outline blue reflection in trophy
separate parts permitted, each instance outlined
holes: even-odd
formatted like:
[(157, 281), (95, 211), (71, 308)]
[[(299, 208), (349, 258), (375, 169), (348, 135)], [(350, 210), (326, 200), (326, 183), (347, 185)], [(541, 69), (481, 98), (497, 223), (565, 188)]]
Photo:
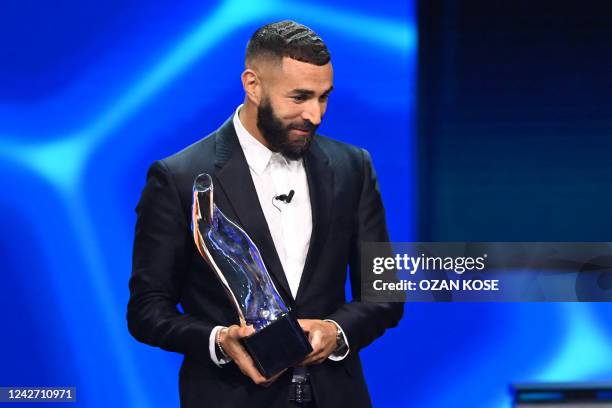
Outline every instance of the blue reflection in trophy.
[(212, 179), (209, 174), (201, 174), (193, 181), (192, 228), (194, 240), (199, 252), (217, 275), (236, 307), (242, 325), (253, 325), (256, 333), (243, 340), (243, 344), (252, 356), (261, 372), (268, 377), (285, 368), (298, 362), (312, 350), (307, 338), (295, 319), (289, 314), (289, 310), (276, 289), (263, 261), (259, 250), (244, 230), (226, 217), (214, 203), (214, 191)]

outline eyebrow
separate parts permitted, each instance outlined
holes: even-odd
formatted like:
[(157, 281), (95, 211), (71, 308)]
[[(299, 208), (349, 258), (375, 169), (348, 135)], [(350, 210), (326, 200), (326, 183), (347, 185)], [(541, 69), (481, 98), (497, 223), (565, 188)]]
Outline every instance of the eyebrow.
[[(301, 94), (307, 96), (314, 96), (315, 92), (311, 90), (307, 89), (295, 89), (290, 92), (290, 93), (295, 94)], [(333, 86), (329, 86), (331, 87), (325, 91), (322, 95), (329, 95), (332, 91), (334, 88)]]

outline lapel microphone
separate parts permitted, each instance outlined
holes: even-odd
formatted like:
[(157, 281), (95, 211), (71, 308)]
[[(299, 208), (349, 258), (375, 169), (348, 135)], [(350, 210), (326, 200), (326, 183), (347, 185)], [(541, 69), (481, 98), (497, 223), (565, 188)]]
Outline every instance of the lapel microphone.
[(276, 196), (273, 198), (276, 200), (282, 201), (288, 204), (291, 202), (295, 192), (293, 191), (295, 190), (290, 190), (288, 194), (284, 194)]

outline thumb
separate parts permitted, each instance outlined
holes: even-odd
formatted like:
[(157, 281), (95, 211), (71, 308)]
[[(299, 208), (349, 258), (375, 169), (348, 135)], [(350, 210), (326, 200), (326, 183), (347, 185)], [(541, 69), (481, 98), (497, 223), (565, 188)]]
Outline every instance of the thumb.
[(240, 338), (247, 337), (255, 333), (255, 330), (253, 326), (252, 325), (249, 325), (245, 326), (241, 326), (239, 330), (239, 336)]
[(309, 339), (311, 343), (313, 349), (315, 349), (315, 350), (319, 348), (321, 343), (322, 343), (322, 333), (319, 331), (314, 331)]
[(298, 319), (298, 322), (301, 327), (303, 331), (308, 333), (310, 331), (311, 323), (310, 325), (310, 320), (306, 319)]

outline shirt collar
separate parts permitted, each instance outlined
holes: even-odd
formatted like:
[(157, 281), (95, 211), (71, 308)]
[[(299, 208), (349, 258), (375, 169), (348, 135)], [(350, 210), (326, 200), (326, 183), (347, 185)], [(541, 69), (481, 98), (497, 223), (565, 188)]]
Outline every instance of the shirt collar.
[(241, 147), (243, 151), (248, 165), (257, 175), (261, 175), (268, 165), (273, 157), (289, 167), (293, 167), (298, 163), (292, 163), (292, 161), (287, 161), (286, 158), (279, 153), (272, 152), (252, 135), (248, 132), (241, 122), (239, 116), (239, 112), (243, 105), (241, 104), (237, 108), (233, 117), (233, 124)]
[(270, 150), (251, 135), (242, 124), (239, 117), (239, 113), (242, 106), (241, 104), (236, 110), (233, 118), (233, 122), (240, 145), (244, 153), (247, 162), (250, 168), (259, 176), (264, 171), (272, 156), (273, 152)]

